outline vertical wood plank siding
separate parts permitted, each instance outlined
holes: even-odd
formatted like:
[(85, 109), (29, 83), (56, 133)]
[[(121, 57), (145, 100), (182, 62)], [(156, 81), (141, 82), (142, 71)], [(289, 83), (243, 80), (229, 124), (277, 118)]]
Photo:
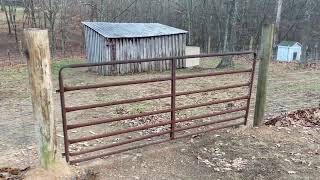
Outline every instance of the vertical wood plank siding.
[[(115, 49), (115, 60), (118, 61), (122, 60), (141, 59), (160, 57), (179, 56), (185, 55), (186, 41), (186, 34), (178, 34), (162, 36), (151, 37), (137, 38), (125, 38), (111, 39), (109, 40), (86, 26), (84, 26), (85, 36), (86, 49), (86, 53), (87, 61), (91, 63), (111, 61), (112, 57), (112, 45)], [(100, 67), (93, 67), (89, 68), (90, 71), (94, 71), (102, 75), (120, 74), (135, 73), (139, 72), (156, 71), (164, 71), (170, 69), (170, 61), (162, 61), (160, 62), (138, 63), (130, 64), (116, 65), (114, 73), (112, 70), (113, 68), (108, 66)], [(185, 63), (183, 59), (177, 60), (177, 68), (185, 68)]]

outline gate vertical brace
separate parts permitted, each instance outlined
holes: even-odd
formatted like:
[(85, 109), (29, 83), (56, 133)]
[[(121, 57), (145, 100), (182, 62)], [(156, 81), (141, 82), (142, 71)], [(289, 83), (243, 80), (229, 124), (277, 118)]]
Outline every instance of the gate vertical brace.
[(257, 54), (255, 53), (254, 52), (253, 56), (252, 71), (250, 78), (250, 82), (248, 96), (247, 103), (247, 107), (245, 116), (245, 120), (244, 125), (247, 125), (248, 118), (250, 110), (250, 104), (252, 91), (254, 80), (255, 71), (256, 65)]
[(64, 141), (65, 155), (64, 153), (67, 162), (69, 162), (69, 145), (67, 129), (66, 113), (65, 104), (65, 98), (64, 91), (65, 91), (64, 87), (62, 71), (64, 69), (60, 69), (59, 74), (59, 83), (60, 95), (61, 109), (62, 119), (63, 127)]
[(175, 105), (176, 101), (176, 59), (171, 59), (171, 91), (171, 129), (170, 138), (173, 139), (175, 138), (174, 135), (175, 128), (176, 122), (175, 123), (176, 119), (175, 114), (176, 109)]

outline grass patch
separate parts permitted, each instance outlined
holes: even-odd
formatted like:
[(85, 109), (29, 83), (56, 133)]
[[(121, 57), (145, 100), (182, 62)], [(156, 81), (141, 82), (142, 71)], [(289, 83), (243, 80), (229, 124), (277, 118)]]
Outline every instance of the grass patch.
[[(62, 67), (67, 65), (72, 64), (84, 63), (85, 62), (81, 59), (56, 59), (58, 60), (53, 60), (52, 67), (52, 73), (54, 77), (57, 77), (59, 73), (59, 71)], [(68, 71), (64, 72), (68, 74)]]
[(269, 88), (272, 89), (269, 91), (274, 92), (285, 92), (298, 93), (302, 93), (308, 91), (315, 92), (319, 92), (320, 90), (320, 84), (318, 83), (292, 83), (292, 81), (289, 85), (289, 83), (277, 85), (273, 87)]

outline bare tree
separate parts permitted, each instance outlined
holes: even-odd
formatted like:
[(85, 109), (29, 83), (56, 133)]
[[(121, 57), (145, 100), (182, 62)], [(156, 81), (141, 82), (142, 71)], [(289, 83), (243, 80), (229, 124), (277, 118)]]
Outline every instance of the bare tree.
[(307, 63), (309, 54), (308, 53), (310, 49), (309, 48), (310, 43), (311, 25), (311, 14), (313, 6), (313, 2), (311, 0), (307, 0), (306, 8), (305, 10), (304, 27), (302, 37), (302, 47), (301, 62), (303, 63)]
[(282, 10), (283, 0), (278, 0), (277, 7), (276, 15), (275, 28), (274, 40), (273, 43), (274, 41), (273, 46), (275, 47), (277, 43), (278, 45), (279, 41), (279, 37), (281, 17)]
[(50, 48), (52, 56), (54, 56), (56, 53), (56, 45), (57, 47), (56, 40), (56, 31), (55, 33), (56, 27), (56, 22), (58, 13), (61, 6), (61, 0), (42, 0), (42, 10), (45, 11), (46, 19), (47, 19), (49, 23), (50, 39)]
[(7, 8), (3, 2), (1, 4), (1, 8), (5, 13), (6, 19), (8, 30), (8, 34), (11, 35), (12, 34), (11, 25), (10, 17), (8, 12)]
[[(234, 41), (233, 43), (234, 37), (234, 27), (236, 22), (235, 19), (237, 12), (236, 0), (232, 0), (228, 1), (226, 5), (227, 5), (228, 13), (225, 28), (224, 43), (223, 50), (224, 52), (228, 51), (232, 51), (234, 47)], [(217, 68), (224, 68), (233, 66), (232, 56), (225, 56), (218, 65)]]

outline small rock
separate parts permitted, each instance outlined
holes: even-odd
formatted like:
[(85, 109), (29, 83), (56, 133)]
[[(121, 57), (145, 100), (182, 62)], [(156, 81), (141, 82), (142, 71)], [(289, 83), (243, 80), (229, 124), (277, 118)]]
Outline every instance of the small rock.
[(296, 174), (296, 172), (294, 171), (288, 171), (288, 174)]

